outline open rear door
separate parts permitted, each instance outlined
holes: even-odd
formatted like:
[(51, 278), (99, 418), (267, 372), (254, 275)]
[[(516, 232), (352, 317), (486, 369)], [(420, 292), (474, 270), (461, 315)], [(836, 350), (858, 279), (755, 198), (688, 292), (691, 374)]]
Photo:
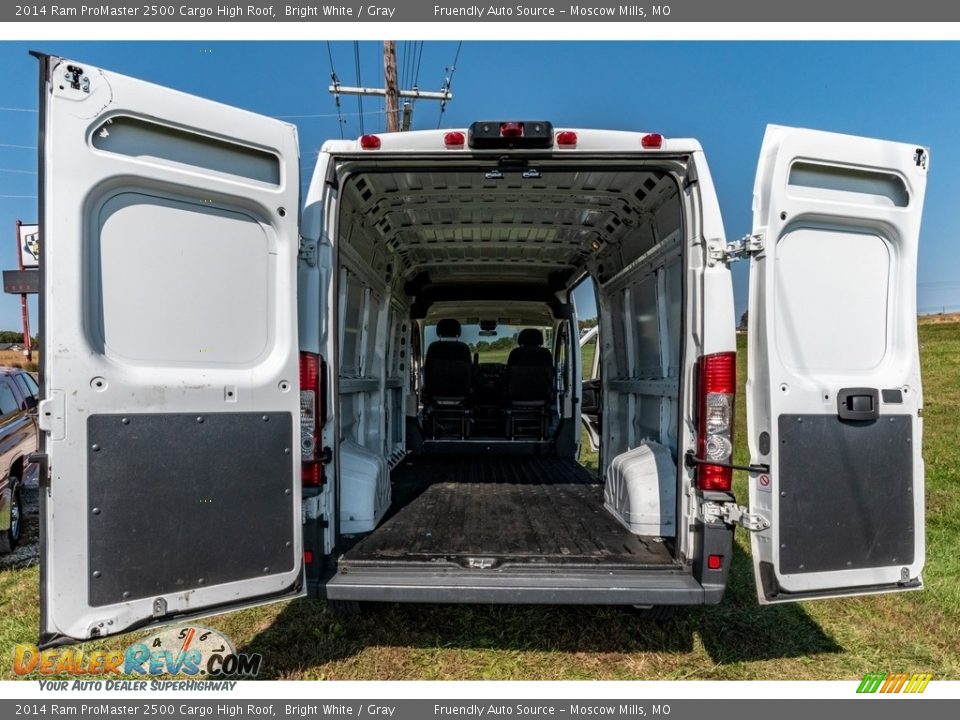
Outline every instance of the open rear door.
[(295, 127), (278, 121), (67, 60), (41, 56), (41, 154), (43, 398), (39, 413), (50, 471), (42, 486), (41, 640), (44, 644), (100, 637), (180, 616), (216, 611), (298, 593), (301, 585), (298, 356), (296, 326), (296, 258), (298, 250), (299, 161)]
[(759, 599), (763, 603), (920, 588), (924, 557), (924, 471), (921, 457), (922, 399), (916, 323), (916, 257), (928, 162), (928, 150), (919, 146), (770, 125), (764, 138), (754, 192), (754, 233), (764, 246), (751, 257), (747, 402), (749, 445), (753, 464), (769, 465), (770, 470), (750, 475), (750, 509), (770, 521), (770, 528), (751, 535)]

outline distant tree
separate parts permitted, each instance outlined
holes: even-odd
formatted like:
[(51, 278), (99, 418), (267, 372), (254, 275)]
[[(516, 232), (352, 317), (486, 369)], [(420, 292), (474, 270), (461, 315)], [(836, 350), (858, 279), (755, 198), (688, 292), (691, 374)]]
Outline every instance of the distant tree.
[(581, 330), (595, 327), (598, 323), (598, 317), (592, 317), (594, 318), (580, 319), (578, 321), (578, 328)]
[(745, 310), (742, 315), (740, 319), (740, 323), (739, 324), (738, 329), (742, 330), (746, 330), (748, 327), (748, 311)]

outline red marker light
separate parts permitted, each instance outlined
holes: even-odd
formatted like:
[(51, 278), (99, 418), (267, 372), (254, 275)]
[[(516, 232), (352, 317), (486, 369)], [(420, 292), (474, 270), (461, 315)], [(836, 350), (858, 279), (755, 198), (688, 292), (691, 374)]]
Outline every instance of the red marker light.
[(717, 570), (721, 569), (722, 565), (722, 556), (720, 555), (712, 554), (708, 556), (707, 567), (711, 570)]
[(360, 139), (361, 148), (365, 150), (376, 150), (381, 148), (381, 139), (376, 135), (363, 135)]
[(577, 145), (578, 140), (577, 133), (570, 131), (562, 131), (556, 134), (556, 144), (559, 146), (564, 146), (569, 147)]
[(642, 147), (646, 149), (659, 149), (662, 147), (663, 137), (660, 133), (651, 133), (643, 136), (641, 142)]
[(523, 123), (517, 122), (506, 122), (500, 124), (500, 135), (503, 137), (523, 137)]
[(304, 550), (303, 557), (304, 563), (308, 565), (313, 563), (313, 554), (311, 550)]
[(447, 148), (460, 147), (464, 146), (465, 142), (465, 135), (461, 132), (454, 131), (448, 132), (444, 135), (444, 144)]

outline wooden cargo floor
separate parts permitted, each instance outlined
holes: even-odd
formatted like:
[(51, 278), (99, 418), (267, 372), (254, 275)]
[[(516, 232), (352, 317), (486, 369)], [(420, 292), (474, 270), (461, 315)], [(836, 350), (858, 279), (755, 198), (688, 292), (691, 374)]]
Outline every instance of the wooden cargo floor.
[(673, 566), (674, 560), (665, 543), (631, 534), (603, 507), (603, 485), (573, 459), (495, 455), (410, 455), (393, 470), (393, 504), (384, 523), (346, 552), (340, 564), (449, 561), (465, 566), (496, 567), (504, 563), (623, 565), (632, 567)]

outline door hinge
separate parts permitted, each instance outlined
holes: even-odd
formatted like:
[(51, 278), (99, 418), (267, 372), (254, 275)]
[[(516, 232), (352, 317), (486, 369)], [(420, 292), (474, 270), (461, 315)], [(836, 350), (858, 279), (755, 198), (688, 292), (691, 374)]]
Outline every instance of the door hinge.
[(722, 522), (729, 525), (739, 526), (751, 532), (756, 532), (764, 530), (770, 527), (770, 523), (765, 517), (749, 512), (748, 508), (731, 503), (724, 503), (704, 502), (701, 506), (702, 518), (705, 522), (712, 523)]
[(317, 266), (317, 257), (318, 245), (316, 242), (300, 236), (300, 242), (298, 254), (298, 258), (311, 268)]
[(38, 483), (39, 487), (49, 487), (50, 483), (49, 472), (49, 458), (47, 454), (42, 452), (35, 452), (28, 455), (26, 459), (28, 463), (35, 464), (38, 468)]
[(719, 263), (728, 263), (747, 258), (764, 250), (765, 244), (762, 234), (747, 235), (738, 240), (728, 243), (721, 239), (712, 240), (707, 243), (708, 265), (713, 266)]

